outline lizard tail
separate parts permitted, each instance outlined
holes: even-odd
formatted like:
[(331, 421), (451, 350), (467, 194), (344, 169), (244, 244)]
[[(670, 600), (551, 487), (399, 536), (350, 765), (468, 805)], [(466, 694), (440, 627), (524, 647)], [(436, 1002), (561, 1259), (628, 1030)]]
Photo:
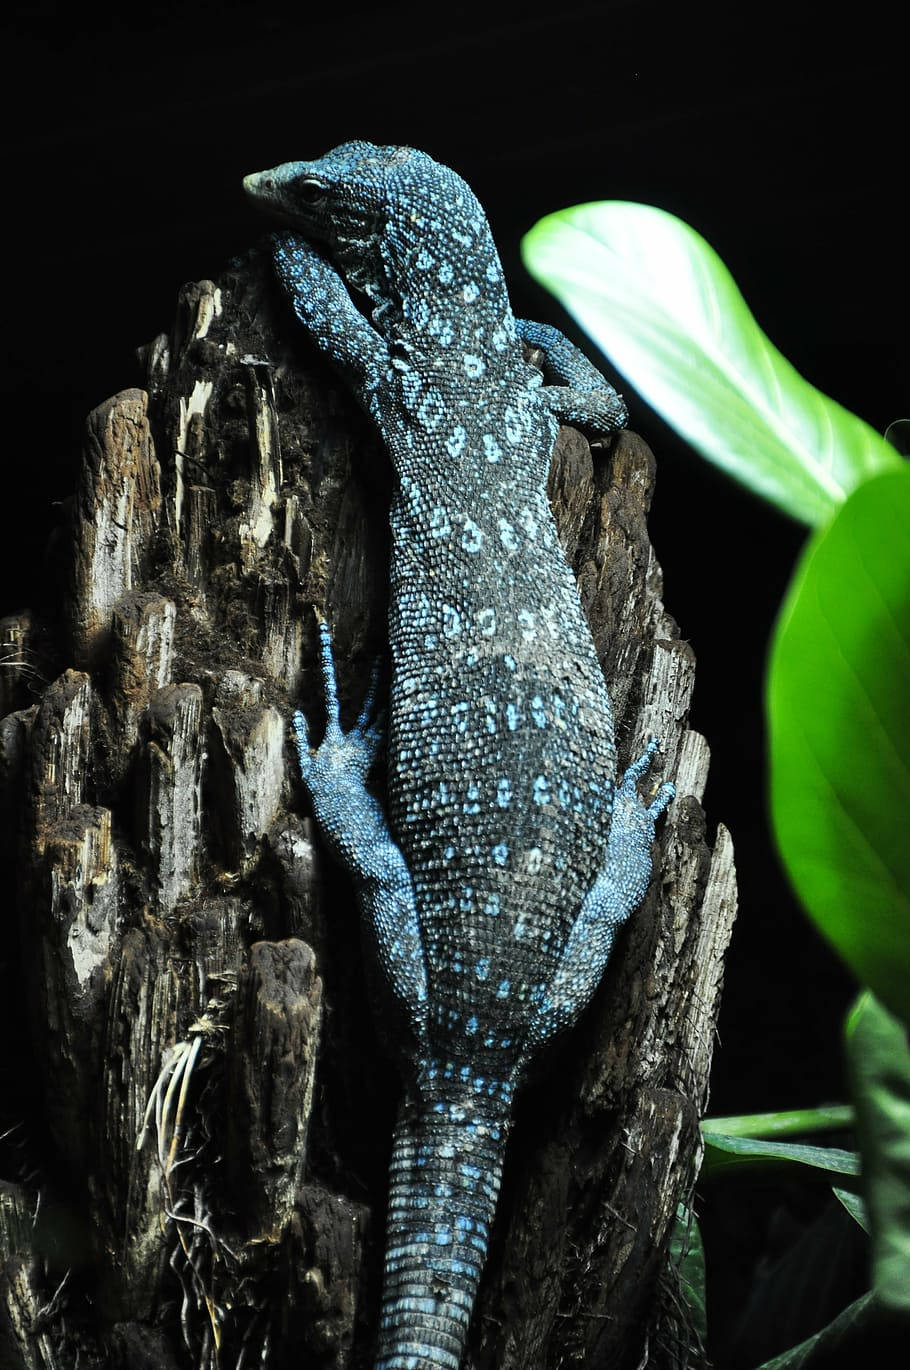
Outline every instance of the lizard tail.
[(384, 1280), (376, 1370), (458, 1370), (461, 1360), (498, 1196), (508, 1127), (508, 1092), (485, 1081), (470, 1081), (485, 1088), (457, 1098), (406, 1095), (399, 1114), (392, 1151)]

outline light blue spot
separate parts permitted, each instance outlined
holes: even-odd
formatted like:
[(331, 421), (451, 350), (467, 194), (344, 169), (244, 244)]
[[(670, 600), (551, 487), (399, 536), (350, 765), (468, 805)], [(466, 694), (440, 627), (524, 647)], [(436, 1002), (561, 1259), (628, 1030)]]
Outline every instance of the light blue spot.
[(445, 441), (445, 446), (450, 456), (454, 459), (458, 457), (465, 448), (467, 437), (466, 429), (461, 425), (456, 425), (449, 437)]
[(444, 603), (442, 607), (443, 629), (443, 635), (450, 639), (460, 635), (462, 627), (461, 616), (457, 610), (452, 606)]
[(532, 793), (533, 801), (539, 805), (549, 804), (551, 797), (549, 782), (542, 773), (535, 778), (533, 785)]
[(509, 851), (508, 844), (504, 843), (500, 843), (492, 848), (492, 856), (495, 863), (503, 868), (506, 864), (508, 859)]
[(485, 981), (488, 976), (490, 968), (490, 958), (481, 958), (476, 964), (474, 968), (474, 972), (478, 981)]
[(500, 982), (497, 991), (497, 999), (508, 999), (511, 987), (509, 979), (505, 979)]
[(501, 517), (498, 521), (498, 526), (501, 543), (508, 552), (515, 552), (519, 546), (519, 542), (515, 534), (514, 527), (505, 519)]
[(526, 508), (521, 511), (519, 515), (518, 521), (520, 525), (532, 540), (536, 538), (539, 526), (538, 522), (531, 510)]
[(530, 643), (535, 641), (537, 635), (535, 615), (529, 610), (523, 608), (518, 615), (518, 621), (521, 626), (523, 641)]
[(401, 372), (400, 381), (403, 400), (406, 408), (412, 413), (416, 411), (423, 391), (423, 383), (417, 373), (409, 369)]
[(512, 790), (508, 778), (503, 777), (498, 782), (496, 799), (498, 807), (507, 808), (511, 802), (512, 798)]
[(430, 513), (428, 523), (429, 535), (435, 539), (448, 538), (452, 532), (452, 528), (447, 509), (443, 506), (435, 506)]
[(485, 366), (482, 358), (473, 354), (465, 354), (463, 358), (463, 364), (466, 375), (471, 379), (476, 379), (482, 376), (485, 370)]
[(454, 272), (452, 264), (448, 261), (444, 261), (440, 267), (438, 273), (438, 278), (441, 284), (446, 285), (451, 284), (454, 278)]
[(462, 297), (465, 304), (470, 304), (475, 302), (481, 293), (479, 287), (475, 281), (469, 281), (463, 286), (462, 293)]
[(484, 912), (490, 916), (499, 916), (500, 912), (500, 898), (497, 893), (493, 893), (488, 897), (484, 907)]
[(547, 717), (543, 701), (540, 695), (535, 695), (531, 701), (531, 714), (534, 722), (540, 728), (545, 728), (547, 725)]
[(514, 672), (517, 664), (515, 659), (511, 654), (506, 653), (503, 658), (504, 663), (506, 667), (510, 672)]
[(437, 428), (445, 415), (445, 405), (441, 393), (435, 388), (428, 391), (418, 407), (417, 416), (422, 426), (431, 432)]
[(506, 714), (507, 726), (510, 731), (516, 731), (520, 720), (520, 715), (518, 707), (514, 702), (510, 701), (506, 707)]
[(490, 463), (495, 463), (499, 461), (502, 454), (502, 448), (492, 435), (488, 434), (484, 434), (482, 440), (484, 450), (486, 458)]
[(519, 410), (512, 406), (506, 406), (504, 414), (504, 430), (507, 440), (514, 445), (520, 444), (523, 438), (525, 425), (524, 417)]
[(479, 526), (470, 518), (466, 518), (461, 543), (464, 550), (472, 554), (477, 553), (482, 545), (484, 535)]
[[(475, 1035), (478, 1029), (478, 1021), (475, 1016), (471, 1016), (466, 1022), (465, 1027), (465, 1031), (467, 1035), (471, 1036)], [(465, 1071), (467, 1071), (468, 1067), (464, 1067)]]
[(494, 608), (486, 608), (479, 611), (476, 616), (478, 626), (483, 637), (491, 637), (495, 635), (496, 627), (496, 616)]

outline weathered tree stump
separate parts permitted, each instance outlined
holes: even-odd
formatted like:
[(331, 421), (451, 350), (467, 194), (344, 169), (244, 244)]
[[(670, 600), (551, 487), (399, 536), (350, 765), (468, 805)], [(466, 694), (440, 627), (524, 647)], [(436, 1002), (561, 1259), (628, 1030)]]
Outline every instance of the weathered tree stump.
[[(387, 1161), (397, 1086), (370, 1012), (352, 891), (341, 873), (324, 861), (292, 759), (287, 719), (298, 703), (319, 717), (314, 610), (332, 621), (342, 699), (353, 715), (384, 642), (390, 472), (382, 448), (334, 375), (310, 352), (273, 286), (265, 257), (254, 252), (222, 278), (183, 289), (173, 334), (143, 350), (148, 389), (122, 391), (90, 415), (68, 535), (57, 547), (57, 612), (23, 612), (0, 624), (0, 783), (6, 868), (19, 871), (3, 911), (2, 1007), (19, 1043), (3, 1067), (0, 1172), (0, 1364), (30, 1370), (118, 1367), (368, 1366), (378, 1301)], [(654, 477), (651, 453), (629, 432), (595, 454), (578, 432), (563, 430), (554, 460), (550, 496), (611, 686), (622, 766), (657, 732), (679, 795), (661, 828), (652, 889), (620, 940), (604, 983), (578, 1027), (548, 1053), (520, 1100), (493, 1243), (474, 1319), (467, 1364), (500, 1370), (637, 1365), (650, 1335), (652, 1364), (672, 1320), (672, 1299), (664, 1297), (667, 1236), (694, 1177), (725, 949), (736, 904), (731, 845), (723, 827), (710, 848), (700, 805), (709, 759), (704, 739), (686, 727), (694, 660), (661, 604), (661, 578), (644, 526)]]

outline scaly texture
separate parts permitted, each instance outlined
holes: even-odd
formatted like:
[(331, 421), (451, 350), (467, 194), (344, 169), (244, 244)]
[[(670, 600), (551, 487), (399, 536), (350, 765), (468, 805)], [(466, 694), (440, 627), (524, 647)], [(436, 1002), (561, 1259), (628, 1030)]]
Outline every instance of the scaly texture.
[[(388, 986), (404, 1010), (411, 1034), (402, 1056), (406, 1084), (393, 1153), (378, 1370), (458, 1369), (495, 1207), (514, 1089), (531, 1054), (578, 1016), (603, 974), (616, 931), (643, 898), (649, 880), (654, 823), (674, 793), (665, 783), (648, 806), (636, 794), (657, 747), (653, 741), (617, 785), (611, 706), (574, 580), (559, 545), (544, 486), (560, 420), (607, 432), (625, 420), (624, 403), (591, 364), (554, 328), (513, 318), (497, 253), (482, 209), (463, 180), (416, 149), (351, 142), (312, 162), (295, 162), (245, 178), (248, 195), (294, 230), (275, 238), (276, 271), (309, 338), (339, 367), (382, 434), (397, 477), (392, 507), (388, 788), (385, 807), (365, 787), (382, 736), (370, 697), (351, 731), (340, 728), (330, 632), (321, 626), (328, 727), (320, 745), (312, 750), (305, 718), (294, 716), (301, 769), (323, 834), (356, 883), (364, 919)], [(546, 378), (523, 358), (522, 339), (543, 352)]]

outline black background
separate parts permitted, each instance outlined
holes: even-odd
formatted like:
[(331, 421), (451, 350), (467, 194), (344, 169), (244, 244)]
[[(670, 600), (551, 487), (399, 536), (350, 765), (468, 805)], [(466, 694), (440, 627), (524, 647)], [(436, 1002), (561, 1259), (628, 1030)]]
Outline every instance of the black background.
[[(416, 144), (463, 173), (487, 208), (520, 312), (570, 326), (556, 304), (525, 277), (517, 255), (520, 235), (547, 211), (590, 199), (621, 198), (653, 203), (684, 217), (720, 251), (769, 336), (808, 378), (880, 429), (908, 412), (907, 273), (905, 252), (906, 96), (901, 45), (873, 4), (834, 17), (807, 3), (732, 6), (614, 3), (451, 7), (300, 4), (287, 13), (270, 6), (150, 4), (109, 13), (78, 6), (8, 4), (5, 13), (5, 337), (0, 614), (28, 604), (47, 533), (73, 483), (83, 417), (99, 401), (140, 379), (132, 350), (170, 326), (176, 289), (186, 280), (214, 276), (264, 230), (239, 191), (243, 173), (326, 150), (349, 137)], [(632, 423), (658, 454), (659, 475), (650, 533), (665, 573), (665, 598), (700, 662), (693, 719), (714, 750), (706, 809), (734, 832), (742, 902), (727, 974), (711, 1109), (714, 1114), (809, 1105), (844, 1097), (839, 1024), (852, 984), (799, 912), (777, 867), (767, 831), (761, 685), (766, 643), (804, 531), (746, 495), (695, 456), (620, 382), (631, 403)]]

